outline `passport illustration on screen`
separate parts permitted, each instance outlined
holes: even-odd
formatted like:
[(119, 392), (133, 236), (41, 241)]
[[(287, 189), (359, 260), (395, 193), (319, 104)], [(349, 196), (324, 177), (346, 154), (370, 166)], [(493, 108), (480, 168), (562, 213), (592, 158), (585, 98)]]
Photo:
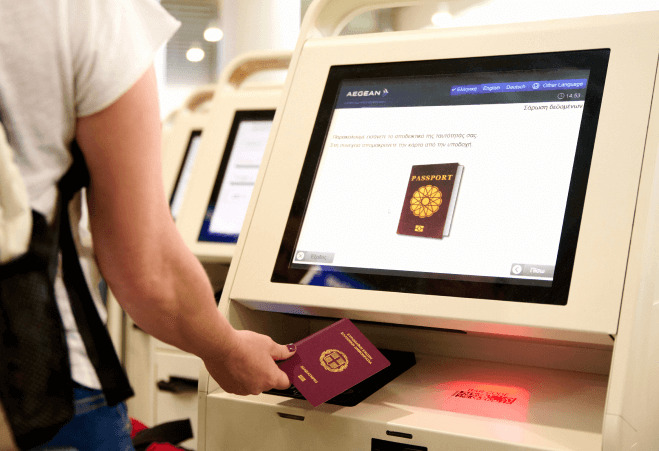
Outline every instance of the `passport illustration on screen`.
[(416, 165), (412, 167), (401, 215), (397, 231), (398, 234), (441, 239), (449, 235), (459, 187), (462, 176), (463, 168), (459, 163), (448, 163), (442, 164)]
[(349, 319), (342, 319), (296, 343), (297, 351), (291, 358), (277, 364), (288, 376), (290, 381), (309, 402), (315, 407), (331, 399), (389, 366), (390, 362), (384, 356), (357, 328)]

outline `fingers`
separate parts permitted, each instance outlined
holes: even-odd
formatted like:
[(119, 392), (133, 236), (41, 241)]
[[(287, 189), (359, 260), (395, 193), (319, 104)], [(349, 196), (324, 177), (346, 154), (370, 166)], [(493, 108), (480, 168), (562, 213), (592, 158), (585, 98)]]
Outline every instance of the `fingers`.
[[(287, 359), (291, 357), (295, 354), (296, 350), (296, 344), (280, 345), (275, 343), (271, 351), (272, 357), (276, 360), (283, 360)], [(284, 390), (290, 387), (291, 382), (285, 372), (279, 370), (277, 376), (275, 383), (273, 388), (281, 390)]]
[(296, 348), (296, 344), (280, 345), (273, 342), (273, 346), (271, 350), (271, 356), (276, 360), (284, 360), (289, 358), (295, 354)]
[(249, 331), (238, 331), (239, 341), (234, 351), (227, 357), (205, 361), (210, 373), (223, 389), (228, 392), (240, 395), (257, 394), (272, 388), (283, 390), (288, 388), (291, 384), (286, 374), (276, 365), (275, 360), (282, 360), (287, 359), (294, 355), (296, 349), (295, 345), (280, 345), (273, 341), (269, 337)]

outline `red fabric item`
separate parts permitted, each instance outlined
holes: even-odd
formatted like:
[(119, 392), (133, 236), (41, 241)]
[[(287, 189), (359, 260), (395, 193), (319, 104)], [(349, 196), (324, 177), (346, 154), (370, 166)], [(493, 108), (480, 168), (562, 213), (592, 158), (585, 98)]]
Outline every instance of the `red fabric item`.
[(181, 448), (179, 448), (171, 444), (167, 443), (153, 443), (145, 450), (148, 451), (181, 451)]
[(135, 419), (131, 417), (130, 419), (132, 424), (131, 439), (135, 437), (135, 435), (143, 430), (148, 429), (148, 427), (144, 424), (138, 420)]

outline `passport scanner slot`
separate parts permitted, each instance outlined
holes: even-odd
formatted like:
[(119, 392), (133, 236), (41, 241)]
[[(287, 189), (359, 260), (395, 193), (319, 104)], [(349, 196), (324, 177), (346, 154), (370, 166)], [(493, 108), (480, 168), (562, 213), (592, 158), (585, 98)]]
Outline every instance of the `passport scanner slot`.
[[(612, 358), (613, 341), (608, 335), (589, 342), (579, 342), (568, 334), (557, 334), (551, 339), (538, 335), (514, 336), (503, 333), (456, 332), (425, 327), (350, 319), (355, 325), (388, 358), (394, 369), (398, 366), (386, 352), (392, 352), (413, 356), (414, 364), (374, 388), (375, 376), (365, 381), (368, 386), (360, 394), (357, 386), (327, 403), (314, 408), (294, 390), (265, 393), (256, 398), (257, 403), (244, 403), (242, 398), (224, 393), (218, 388), (209, 387), (208, 412), (222, 412), (241, 406), (241, 414), (223, 424), (227, 432), (240, 429), (240, 424), (257, 413), (256, 404), (263, 408), (261, 421), (282, 428), (282, 419), (293, 434), (296, 424), (317, 432), (315, 422), (306, 421), (307, 415), (322, 416), (330, 430), (345, 418), (356, 421), (365, 432), (359, 436), (364, 449), (416, 450), (428, 440), (429, 434), (409, 427), (407, 421), (431, 424), (431, 430), (449, 441), (460, 428), (455, 424), (456, 415), (471, 424), (494, 424), (504, 419), (519, 426), (544, 430), (567, 430), (577, 438), (602, 431), (605, 395)], [(338, 318), (309, 316), (251, 309), (240, 302), (231, 302), (227, 307), (228, 319), (236, 327), (270, 335), (277, 343), (294, 343), (334, 323)], [(373, 449), (366, 445), (373, 437), (386, 440)], [(280, 440), (285, 443), (293, 438), (287, 432)], [(566, 412), (572, 409), (569, 415), (556, 416), (557, 411)], [(293, 417), (283, 407), (294, 407)], [(216, 418), (214, 413), (207, 420), (214, 424)], [(238, 441), (251, 439), (246, 436)]]
[(281, 412), (277, 412), (277, 415), (282, 418), (287, 419), (299, 421), (304, 421), (305, 419), (305, 417), (303, 416), (285, 413)]
[[(386, 349), (378, 349), (391, 364), (391, 365), (336, 396), (328, 401), (327, 404), (337, 405), (347, 407), (352, 407), (357, 405), (365, 400), (402, 374), (415, 365), (416, 361), (414, 353), (402, 351), (394, 351)], [(280, 390), (274, 389), (264, 392), (267, 394), (298, 399), (305, 399), (303, 395), (293, 385), (285, 390)]]
[(393, 431), (388, 430), (387, 429), (386, 434), (390, 436), (404, 438), (408, 439), (412, 439), (413, 437), (413, 435), (411, 434)]

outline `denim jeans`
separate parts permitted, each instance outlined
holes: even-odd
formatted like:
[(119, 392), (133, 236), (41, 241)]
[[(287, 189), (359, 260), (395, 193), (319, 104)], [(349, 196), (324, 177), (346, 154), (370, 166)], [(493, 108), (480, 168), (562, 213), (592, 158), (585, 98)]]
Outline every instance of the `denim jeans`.
[(61, 429), (55, 437), (37, 449), (44, 451), (48, 450), (109, 451), (134, 451), (131, 439), (131, 424), (124, 402), (110, 408), (107, 404), (101, 390), (95, 390), (79, 386), (74, 389), (75, 395), (75, 417)]

